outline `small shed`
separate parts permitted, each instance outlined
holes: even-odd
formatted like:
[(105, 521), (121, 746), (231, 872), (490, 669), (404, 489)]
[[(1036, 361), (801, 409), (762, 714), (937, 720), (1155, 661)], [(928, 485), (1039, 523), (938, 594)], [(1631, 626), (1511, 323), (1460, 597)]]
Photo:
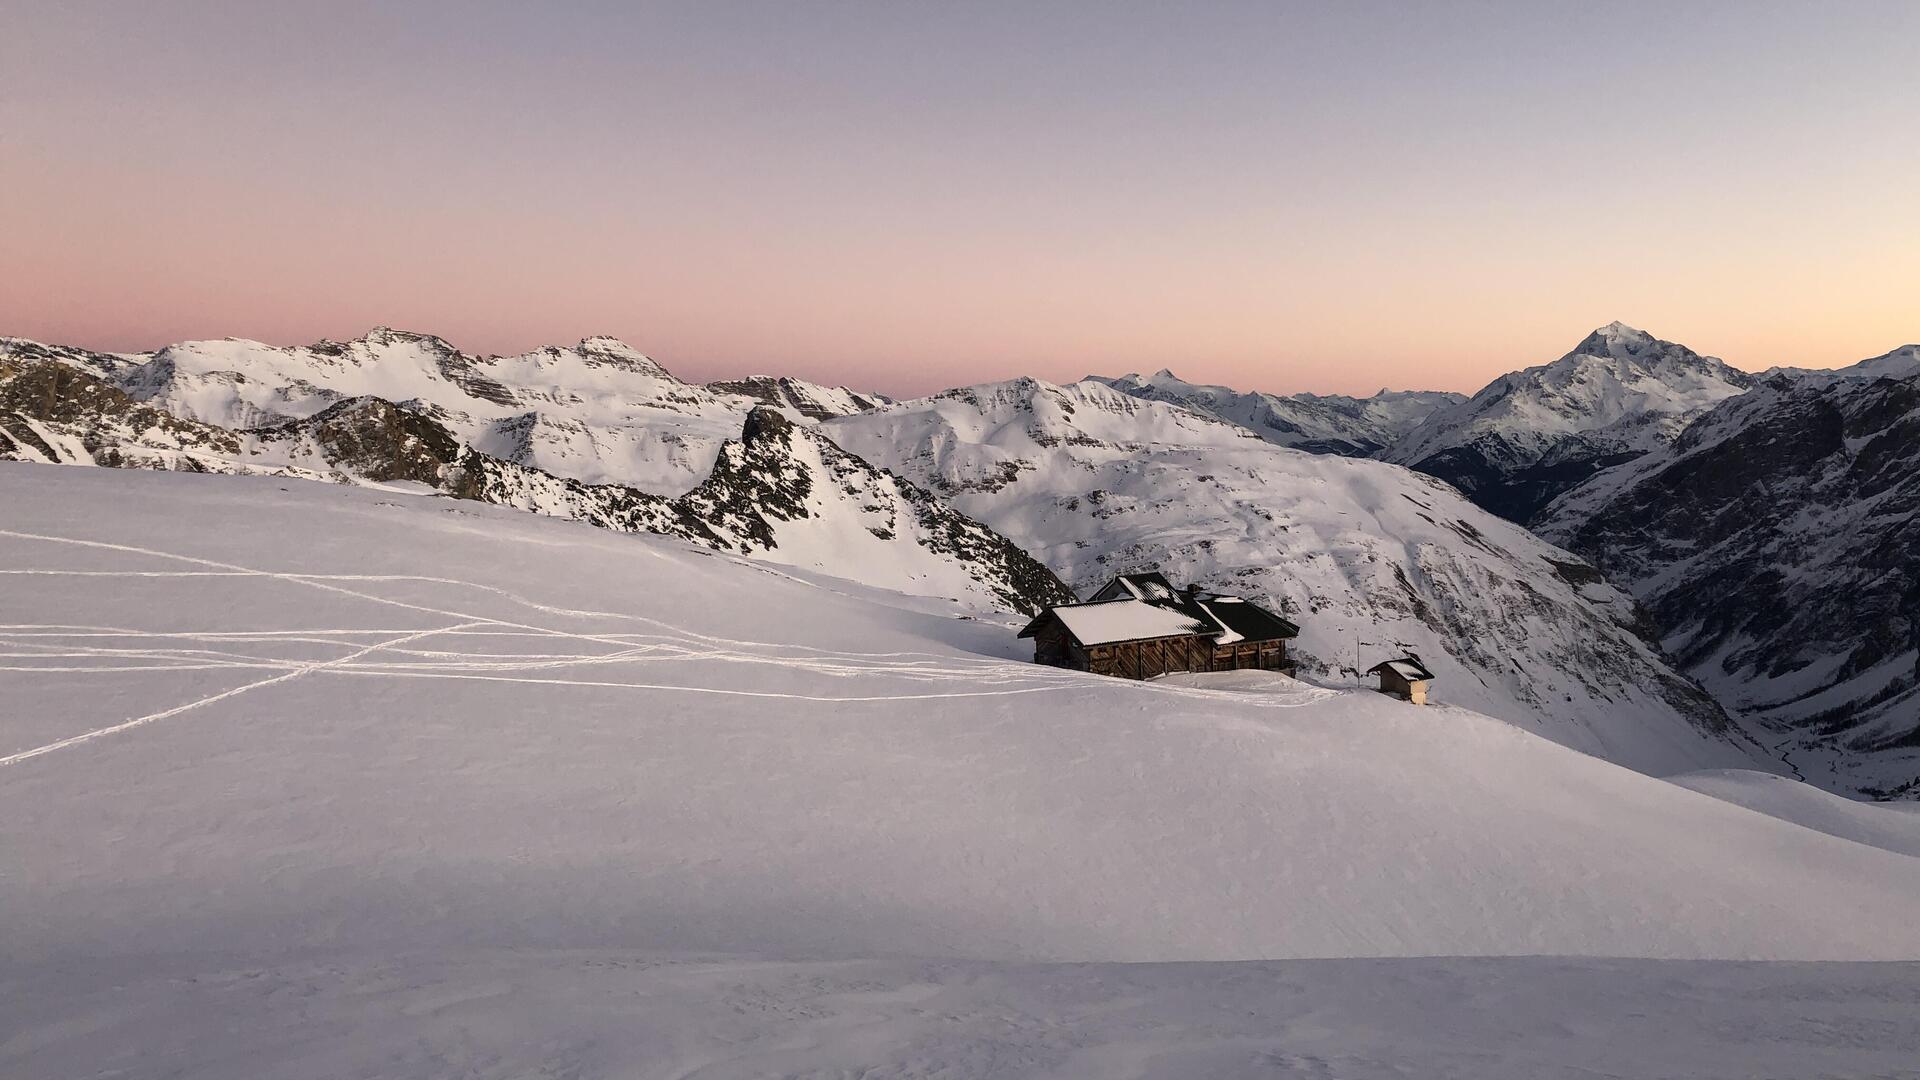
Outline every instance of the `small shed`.
[(1434, 679), (1434, 675), (1414, 653), (1407, 656), (1382, 662), (1369, 669), (1367, 674), (1379, 676), (1381, 692), (1401, 697), (1416, 705), (1426, 705), (1427, 686)]

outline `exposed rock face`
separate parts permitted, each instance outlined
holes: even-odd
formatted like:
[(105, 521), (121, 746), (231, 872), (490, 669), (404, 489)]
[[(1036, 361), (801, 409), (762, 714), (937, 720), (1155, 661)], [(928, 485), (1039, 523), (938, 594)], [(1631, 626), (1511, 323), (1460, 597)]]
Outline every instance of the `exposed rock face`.
[(1698, 419), (1668, 448), (1573, 492), (1549, 508), (1540, 528), (1634, 590), (1665, 631), (1667, 645), (1691, 673), (1726, 702), (1775, 730), (1786, 755), (1814, 781), (1877, 795), (1920, 795), (1920, 378), (1853, 378), (1820, 371), (1807, 378), (1774, 377)]
[(1151, 376), (1130, 374), (1114, 378), (1091, 378), (1137, 398), (1163, 402), (1245, 427), (1269, 442), (1310, 452), (1369, 457), (1391, 446), (1437, 409), (1467, 400), (1463, 394), (1434, 391), (1382, 391), (1368, 398), (1333, 395), (1298, 394), (1287, 396), (1233, 390), (1228, 387), (1188, 383), (1164, 369)]
[(1377, 660), (1417, 651), (1438, 673), (1435, 697), (1487, 712), (1559, 741), (1649, 771), (1765, 764), (1766, 753), (1733, 726), (1723, 709), (1663, 658), (1636, 603), (1578, 558), (1473, 505), (1444, 483), (1398, 466), (1280, 448), (1235, 425), (1088, 381), (1063, 387), (1024, 379), (951, 391), (828, 422), (821, 429), (843, 446), (907, 476), (1034, 553), (1075, 588), (1088, 591), (1118, 572), (1159, 568), (1177, 581), (1255, 598), (1303, 625), (1294, 649), (1303, 673), (1324, 680), (1354, 680)]
[(1616, 322), (1596, 330), (1559, 361), (1501, 376), (1469, 400), (1437, 410), (1381, 456), (1449, 481), (1486, 509), (1524, 524), (1555, 498), (1596, 474), (1670, 443), (1693, 418), (1752, 385), (1752, 377), (1714, 359)]
[(71, 464), (134, 464), (124, 459), (129, 452), (175, 462), (191, 461), (196, 454), (230, 455), (239, 453), (239, 439), (231, 433), (178, 418), (138, 402), (103, 379), (75, 367), (56, 354), (23, 351), (15, 354), (0, 352), (0, 458)]

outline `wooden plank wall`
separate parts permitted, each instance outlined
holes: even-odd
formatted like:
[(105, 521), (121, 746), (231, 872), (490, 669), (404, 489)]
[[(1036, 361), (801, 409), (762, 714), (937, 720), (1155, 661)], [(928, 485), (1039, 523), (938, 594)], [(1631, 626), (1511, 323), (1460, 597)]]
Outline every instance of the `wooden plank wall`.
[(1284, 641), (1243, 642), (1218, 647), (1204, 637), (1178, 637), (1091, 647), (1085, 654), (1084, 669), (1093, 673), (1133, 679), (1145, 679), (1169, 672), (1181, 671), (1282, 670), (1286, 663), (1286, 650)]

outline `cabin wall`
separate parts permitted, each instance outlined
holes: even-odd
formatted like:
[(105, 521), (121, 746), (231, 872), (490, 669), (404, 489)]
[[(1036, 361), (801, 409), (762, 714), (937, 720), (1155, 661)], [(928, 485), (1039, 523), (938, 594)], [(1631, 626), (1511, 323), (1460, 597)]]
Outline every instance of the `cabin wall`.
[(1088, 670), (1088, 655), (1062, 628), (1052, 627), (1035, 635), (1034, 663), (1080, 670)]
[(1145, 679), (1176, 671), (1205, 670), (1208, 654), (1208, 641), (1197, 637), (1174, 637), (1091, 647), (1088, 671), (1124, 678)]
[(1211, 660), (1211, 670), (1218, 671), (1245, 670), (1260, 670), (1283, 671), (1288, 667), (1286, 656), (1286, 646), (1284, 641), (1266, 641), (1262, 642), (1244, 642), (1215, 646)]
[(1157, 639), (1090, 647), (1085, 669), (1093, 673), (1133, 679), (1145, 679), (1172, 672), (1199, 672), (1245, 670), (1285, 671), (1287, 667), (1285, 641), (1245, 642), (1217, 647), (1210, 638), (1194, 636)]

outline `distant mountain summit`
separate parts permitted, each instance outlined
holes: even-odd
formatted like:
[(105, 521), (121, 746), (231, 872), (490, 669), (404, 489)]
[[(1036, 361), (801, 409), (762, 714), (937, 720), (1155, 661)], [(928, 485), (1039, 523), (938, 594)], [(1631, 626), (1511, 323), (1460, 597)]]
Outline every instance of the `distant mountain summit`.
[(1753, 377), (1722, 362), (1616, 321), (1593, 331), (1565, 355), (1550, 363), (1501, 376), (1468, 400), (1436, 410), (1381, 456), (1449, 481), (1489, 510), (1526, 523), (1556, 497), (1596, 473), (1671, 442), (1692, 419), (1753, 385)]
[(1368, 398), (1333, 395), (1300, 394), (1285, 396), (1186, 382), (1164, 368), (1151, 376), (1131, 375), (1089, 378), (1136, 397), (1168, 403), (1242, 426), (1275, 445), (1344, 456), (1371, 456), (1392, 445), (1435, 409), (1465, 400), (1464, 395), (1435, 391), (1382, 391)]

